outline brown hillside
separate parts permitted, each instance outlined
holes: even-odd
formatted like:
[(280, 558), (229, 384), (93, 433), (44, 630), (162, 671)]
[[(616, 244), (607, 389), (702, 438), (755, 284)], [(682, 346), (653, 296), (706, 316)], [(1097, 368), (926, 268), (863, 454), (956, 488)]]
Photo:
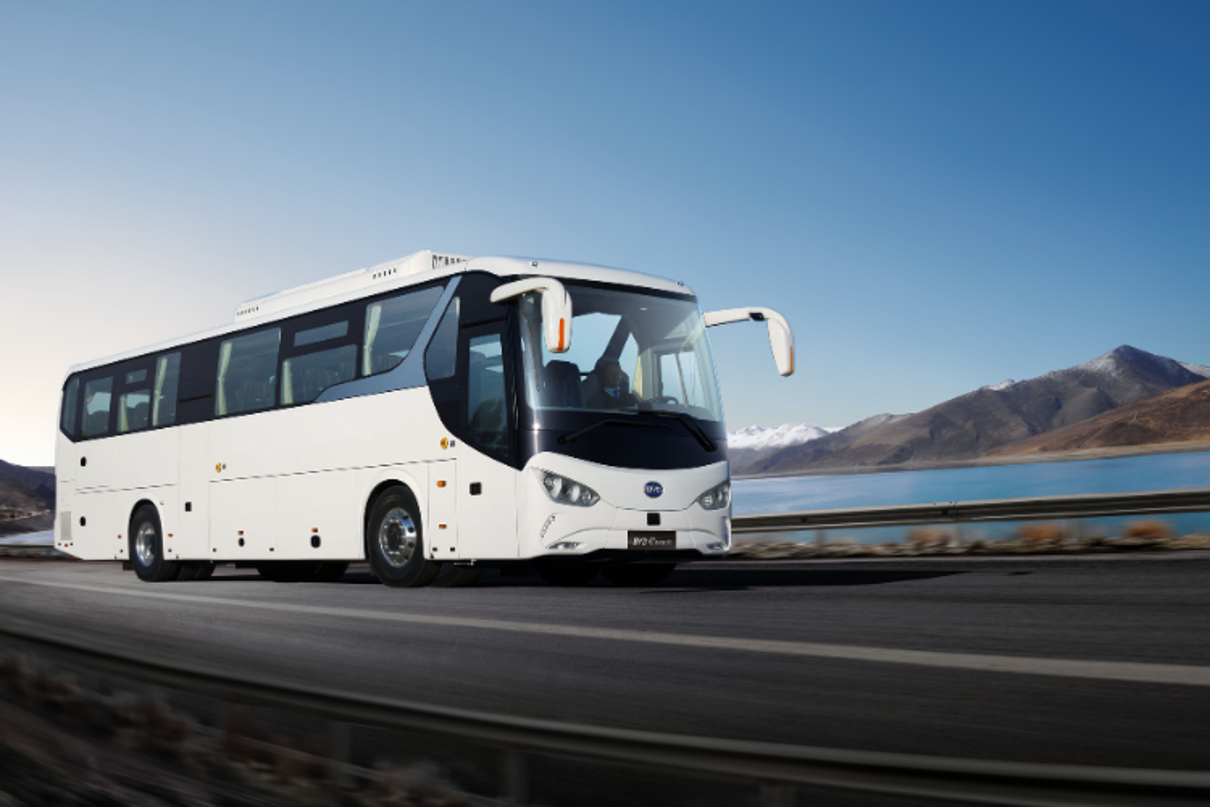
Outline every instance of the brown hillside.
[(733, 473), (751, 475), (921, 467), (945, 463), (977, 461), (1004, 446), (1086, 422), (1095, 417), (1176, 389), (1204, 382), (1207, 377), (1171, 359), (1124, 345), (1091, 361), (1023, 381), (981, 388), (909, 416), (871, 419), (805, 444), (786, 446), (769, 453), (738, 455), (732, 466)]
[(0, 460), (0, 508), (11, 508), (19, 510), (38, 511), (54, 508), (55, 492), (55, 480), (53, 469), (49, 473), (42, 470), (15, 465)]
[(1184, 443), (1210, 443), (1210, 380), (1183, 387), (1115, 409), (1084, 421), (1049, 432), (992, 449), (983, 455), (987, 458), (1013, 457), (1094, 449)]

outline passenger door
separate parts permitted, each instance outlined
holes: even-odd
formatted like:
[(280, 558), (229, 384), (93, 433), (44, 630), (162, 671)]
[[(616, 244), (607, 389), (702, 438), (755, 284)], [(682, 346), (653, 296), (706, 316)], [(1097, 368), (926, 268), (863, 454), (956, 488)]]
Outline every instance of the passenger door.
[(513, 453), (508, 356), (503, 343), (502, 322), (463, 330), (459, 357), (466, 376), (462, 431), (466, 438), (466, 450), (458, 452), (459, 472), (457, 495), (459, 522), (459, 555), (465, 558), (516, 558), (516, 472), (508, 462)]

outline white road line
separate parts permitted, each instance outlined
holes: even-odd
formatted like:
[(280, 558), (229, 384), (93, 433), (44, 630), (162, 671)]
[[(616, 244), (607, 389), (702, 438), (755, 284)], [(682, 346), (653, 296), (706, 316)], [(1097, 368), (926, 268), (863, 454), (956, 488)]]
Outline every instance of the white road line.
[(805, 642), (686, 634), (461, 617), (392, 613), (226, 598), (38, 580), (0, 575), (2, 582), (182, 603), (286, 612), (295, 616), (306, 614), (398, 623), (644, 643), (689, 648), (898, 664), (988, 672), (1037, 675), (1143, 683), (1210, 686), (1210, 667), (1172, 664), (1077, 660), (928, 651)]

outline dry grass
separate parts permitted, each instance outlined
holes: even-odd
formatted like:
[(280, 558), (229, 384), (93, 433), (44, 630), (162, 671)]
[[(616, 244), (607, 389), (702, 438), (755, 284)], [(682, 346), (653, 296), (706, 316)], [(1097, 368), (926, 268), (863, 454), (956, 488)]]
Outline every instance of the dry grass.
[(1029, 524), (1021, 527), (1017, 530), (1017, 537), (1028, 546), (1036, 548), (1057, 546), (1063, 543), (1068, 537), (1068, 530), (1060, 523), (1049, 522)]
[(1172, 533), (1170, 525), (1166, 522), (1152, 519), (1128, 523), (1124, 532), (1126, 538), (1154, 540), (1162, 540), (1171, 537)]
[(986, 540), (978, 529), (967, 534), (969, 540), (959, 547), (951, 546), (951, 531), (939, 527), (916, 528), (907, 532), (902, 542), (871, 544), (845, 538), (819, 546), (813, 541), (802, 542), (788, 541), (776, 534), (754, 534), (734, 546), (729, 556), (734, 559), (787, 560), (819, 558), (920, 556), (929, 555), (1014, 555), (1165, 550), (1210, 550), (1210, 536), (1196, 534), (1174, 537), (1169, 523), (1151, 518), (1127, 524), (1120, 537), (1108, 538), (1096, 524), (1086, 525), (1084, 534), (1079, 537), (1067, 522), (1049, 522), (1028, 524), (1017, 529), (1011, 538), (1004, 540)]
[(949, 545), (952, 537), (950, 531), (934, 527), (927, 528), (915, 528), (909, 531), (906, 536), (906, 541), (913, 549), (920, 551), (932, 549), (943, 548)]

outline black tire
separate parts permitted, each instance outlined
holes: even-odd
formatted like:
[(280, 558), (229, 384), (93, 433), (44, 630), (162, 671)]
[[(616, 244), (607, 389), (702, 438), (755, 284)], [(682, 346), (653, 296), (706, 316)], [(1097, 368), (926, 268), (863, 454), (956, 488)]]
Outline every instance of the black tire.
[(335, 582), (341, 578), (347, 570), (349, 566), (349, 562), (333, 561), (325, 561), (321, 563), (319, 570), (312, 579), (316, 582)]
[(215, 564), (202, 562), (189, 562), (187, 563), (182, 563), (179, 575), (177, 580), (184, 581), (202, 581), (208, 579), (213, 575), (215, 568)]
[(475, 584), (484, 571), (484, 567), (476, 567), (448, 565), (434, 581), (432, 585), (439, 587), (467, 587)]
[(534, 562), (534, 570), (542, 580), (551, 585), (567, 587), (583, 586), (592, 582), (596, 577), (599, 570), (597, 565), (593, 564), (562, 561), (545, 561), (539, 560)]
[(413, 495), (405, 486), (395, 486), (384, 491), (374, 503), (367, 524), (365, 540), (366, 555), (373, 573), (384, 584), (393, 587), (420, 587), (430, 584), (441, 571), (442, 563), (427, 559), (424, 555), (426, 548), (419, 508)]
[(620, 586), (652, 586), (657, 585), (669, 577), (675, 569), (676, 563), (640, 563), (624, 564), (608, 564), (601, 571), (602, 576), (612, 584)]
[(167, 560), (164, 554), (161, 525), (156, 509), (150, 505), (143, 505), (135, 513), (130, 523), (129, 544), (129, 557), (136, 575), (145, 582), (168, 582), (178, 578), (181, 568), (181, 562)]

